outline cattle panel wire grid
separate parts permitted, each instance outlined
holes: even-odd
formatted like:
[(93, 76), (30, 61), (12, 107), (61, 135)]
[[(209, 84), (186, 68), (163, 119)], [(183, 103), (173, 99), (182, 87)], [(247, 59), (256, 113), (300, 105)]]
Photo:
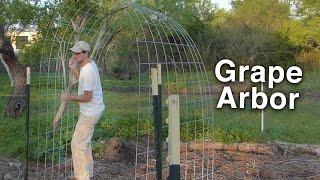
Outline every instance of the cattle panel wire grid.
[[(61, 125), (55, 130), (53, 126), (53, 120), (60, 106), (60, 94), (68, 89), (70, 78), (68, 60), (72, 55), (69, 50), (76, 40), (83, 40), (92, 44), (91, 59), (96, 62), (100, 72), (106, 106), (106, 110), (100, 121), (108, 120), (108, 111), (114, 110), (113, 101), (105, 98), (110, 93), (106, 89), (114, 88), (107, 84), (107, 76), (112, 74), (105, 75), (105, 71), (112, 71), (110, 66), (124, 60), (124, 66), (132, 73), (132, 78), (137, 80), (137, 84), (130, 85), (133, 90), (130, 95), (138, 97), (136, 101), (129, 105), (123, 104), (127, 111), (132, 113), (134, 123), (136, 127), (135, 144), (134, 169), (128, 173), (131, 178), (142, 179), (154, 179), (156, 174), (155, 163), (153, 104), (151, 92), (151, 69), (160, 65), (162, 70), (162, 103), (163, 139), (162, 156), (163, 166), (162, 175), (165, 179), (168, 175), (168, 146), (165, 141), (168, 134), (168, 125), (164, 122), (168, 115), (168, 106), (165, 102), (169, 95), (178, 94), (180, 99), (181, 169), (181, 178), (188, 179), (197, 179), (212, 178), (213, 170), (213, 151), (202, 146), (190, 149), (189, 144), (195, 142), (200, 144), (213, 139), (213, 109), (208, 80), (203, 62), (196, 46), (184, 28), (171, 18), (163, 14), (141, 6), (123, 1), (119, 1), (113, 9), (115, 13), (109, 17), (106, 13), (102, 2), (93, 2), (89, 1), (71, 17), (55, 16), (48, 30), (43, 46), (42, 56), (39, 69), (36, 73), (37, 82), (33, 93), (37, 95), (35, 104), (37, 113), (31, 119), (32, 127), (36, 129), (31, 137), (33, 169), (29, 172), (30, 176), (39, 179), (64, 179), (72, 175), (72, 164), (70, 146), (72, 136), (79, 114), (79, 109), (76, 103), (69, 103), (61, 119)], [(85, 19), (79, 28), (75, 28), (71, 22), (79, 17), (84, 15)]]

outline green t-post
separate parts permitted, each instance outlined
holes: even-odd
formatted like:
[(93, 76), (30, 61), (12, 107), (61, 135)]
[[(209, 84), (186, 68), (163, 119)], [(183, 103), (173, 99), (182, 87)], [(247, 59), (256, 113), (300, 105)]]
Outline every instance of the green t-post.
[(26, 96), (25, 94), (26, 102), (26, 113), (25, 130), (25, 162), (24, 175), (24, 179), (27, 180), (28, 180), (28, 171), (29, 149), (29, 124), (30, 110), (29, 112), (30, 104), (30, 78), (31, 72), (30, 67), (27, 67), (27, 72), (26, 89)]

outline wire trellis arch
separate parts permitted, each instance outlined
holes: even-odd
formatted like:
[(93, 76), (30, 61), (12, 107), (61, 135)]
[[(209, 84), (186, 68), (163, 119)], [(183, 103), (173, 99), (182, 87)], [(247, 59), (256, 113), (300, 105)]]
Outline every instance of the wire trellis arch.
[[(35, 149), (32, 154), (36, 160), (37, 164), (34, 174), (38, 179), (63, 179), (69, 176), (72, 171), (72, 164), (70, 158), (70, 142), (78, 114), (78, 109), (76, 105), (71, 103), (63, 115), (60, 129), (54, 131), (52, 121), (60, 104), (59, 98), (61, 92), (66, 90), (70, 76), (67, 65), (67, 60), (72, 55), (68, 52), (76, 38), (89, 42), (93, 48), (92, 58), (97, 64), (101, 73), (103, 88), (107, 89), (105, 81), (107, 77), (103, 71), (108, 68), (108, 72), (112, 72), (111, 64), (124, 59), (129, 67), (133, 78), (137, 80), (137, 84), (130, 85), (133, 90), (130, 95), (137, 97), (130, 105), (122, 105), (129, 111), (134, 111), (136, 130), (135, 138), (134, 167), (130, 175), (136, 179), (154, 179), (156, 172), (154, 165), (154, 157), (155, 157), (153, 128), (151, 87), (150, 70), (158, 64), (162, 65), (163, 93), (163, 123), (168, 115), (168, 107), (164, 102), (171, 94), (179, 94), (180, 98), (181, 120), (181, 174), (183, 179), (194, 179), (213, 178), (213, 150), (204, 146), (198, 149), (190, 149), (189, 144), (193, 142), (202, 143), (209, 140), (213, 142), (213, 105), (206, 70), (197, 47), (184, 28), (171, 18), (165, 15), (134, 3), (119, 1), (114, 9), (116, 13), (107, 21), (102, 13), (93, 14), (91, 9), (97, 9), (101, 3), (90, 2), (78, 11), (75, 16), (64, 19), (61, 15), (53, 19), (44, 42), (38, 82), (38, 93), (37, 105), (38, 111), (32, 123), (36, 123), (37, 135), (31, 138)], [(86, 18), (79, 31), (75, 29), (71, 21), (81, 14)], [(106, 112), (111, 111), (113, 101), (106, 99)], [(168, 162), (164, 161), (163, 177), (168, 175)], [(168, 146), (165, 142), (161, 153), (167, 157)], [(168, 125), (162, 127), (165, 136), (167, 135)], [(107, 121), (108, 115), (104, 114), (100, 121)], [(111, 53), (116, 53), (115, 57)]]

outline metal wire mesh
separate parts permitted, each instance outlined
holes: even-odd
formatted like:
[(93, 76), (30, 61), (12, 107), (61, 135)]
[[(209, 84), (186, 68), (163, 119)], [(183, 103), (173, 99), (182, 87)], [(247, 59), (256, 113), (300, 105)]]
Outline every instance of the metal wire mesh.
[[(183, 118), (181, 123), (182, 145), (191, 141), (198, 141), (203, 142), (213, 138), (212, 130), (213, 124), (212, 105), (205, 68), (199, 53), (194, 43), (186, 31), (176, 22), (172, 18), (144, 7), (139, 6), (133, 3), (119, 2), (115, 9), (123, 9), (104, 27), (104, 15), (92, 14), (81, 9), (75, 14), (84, 13), (87, 19), (86, 23), (81, 29), (80, 35), (75, 31), (69, 19), (62, 17), (55, 17), (48, 29), (47, 35), (43, 47), (51, 47), (47, 49), (44, 48), (38, 77), (37, 104), (37, 114), (33, 121), (37, 124), (36, 147), (35, 154), (37, 165), (35, 172), (37, 178), (52, 179), (69, 177), (72, 167), (70, 156), (70, 142), (76, 120), (79, 115), (77, 105), (71, 103), (63, 117), (61, 127), (55, 131), (52, 126), (52, 121), (58, 109), (60, 93), (66, 89), (69, 79), (67, 60), (71, 55), (68, 49), (73, 45), (75, 36), (79, 35), (80, 39), (86, 41), (95, 46), (96, 50), (91, 57), (97, 64), (101, 71), (102, 84), (104, 89), (113, 89), (108, 85), (103, 70), (111, 68), (107, 65), (114, 59), (126, 58), (123, 66), (132, 72), (133, 78), (138, 79), (137, 83), (126, 87), (135, 90), (129, 94), (137, 97), (137, 101), (122, 105), (121, 108), (126, 108), (136, 125), (136, 138), (135, 167), (134, 178), (153, 178), (155, 173), (154, 164), (154, 132), (153, 125), (150, 71), (152, 67), (161, 64), (163, 71), (163, 116), (166, 117), (168, 113), (167, 107), (164, 103), (169, 94), (180, 94), (182, 114)], [(183, 178), (204, 178), (212, 175), (213, 157), (213, 152), (204, 148), (191, 154), (188, 153), (189, 149), (185, 146), (182, 163)], [(163, 177), (168, 176), (168, 162), (164, 161)], [(113, 108), (113, 104), (106, 99), (106, 113)], [(163, 156), (167, 154), (167, 144), (163, 148)], [(93, 3), (89, 7), (96, 8), (100, 3)], [(164, 125), (163, 130), (167, 136), (168, 126)], [(125, 51), (125, 55), (121, 54), (121, 50)], [(109, 118), (105, 115), (101, 118)], [(101, 41), (96, 44), (100, 37)], [(117, 40), (111, 42), (113, 38)]]

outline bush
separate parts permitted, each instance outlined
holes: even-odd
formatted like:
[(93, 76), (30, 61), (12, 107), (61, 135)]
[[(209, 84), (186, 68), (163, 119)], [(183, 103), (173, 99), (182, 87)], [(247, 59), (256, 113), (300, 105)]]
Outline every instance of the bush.
[(314, 49), (308, 50), (302, 50), (297, 56), (297, 61), (298, 65), (304, 69), (305, 70), (313, 70), (319, 67), (320, 67), (320, 50), (315, 48)]

